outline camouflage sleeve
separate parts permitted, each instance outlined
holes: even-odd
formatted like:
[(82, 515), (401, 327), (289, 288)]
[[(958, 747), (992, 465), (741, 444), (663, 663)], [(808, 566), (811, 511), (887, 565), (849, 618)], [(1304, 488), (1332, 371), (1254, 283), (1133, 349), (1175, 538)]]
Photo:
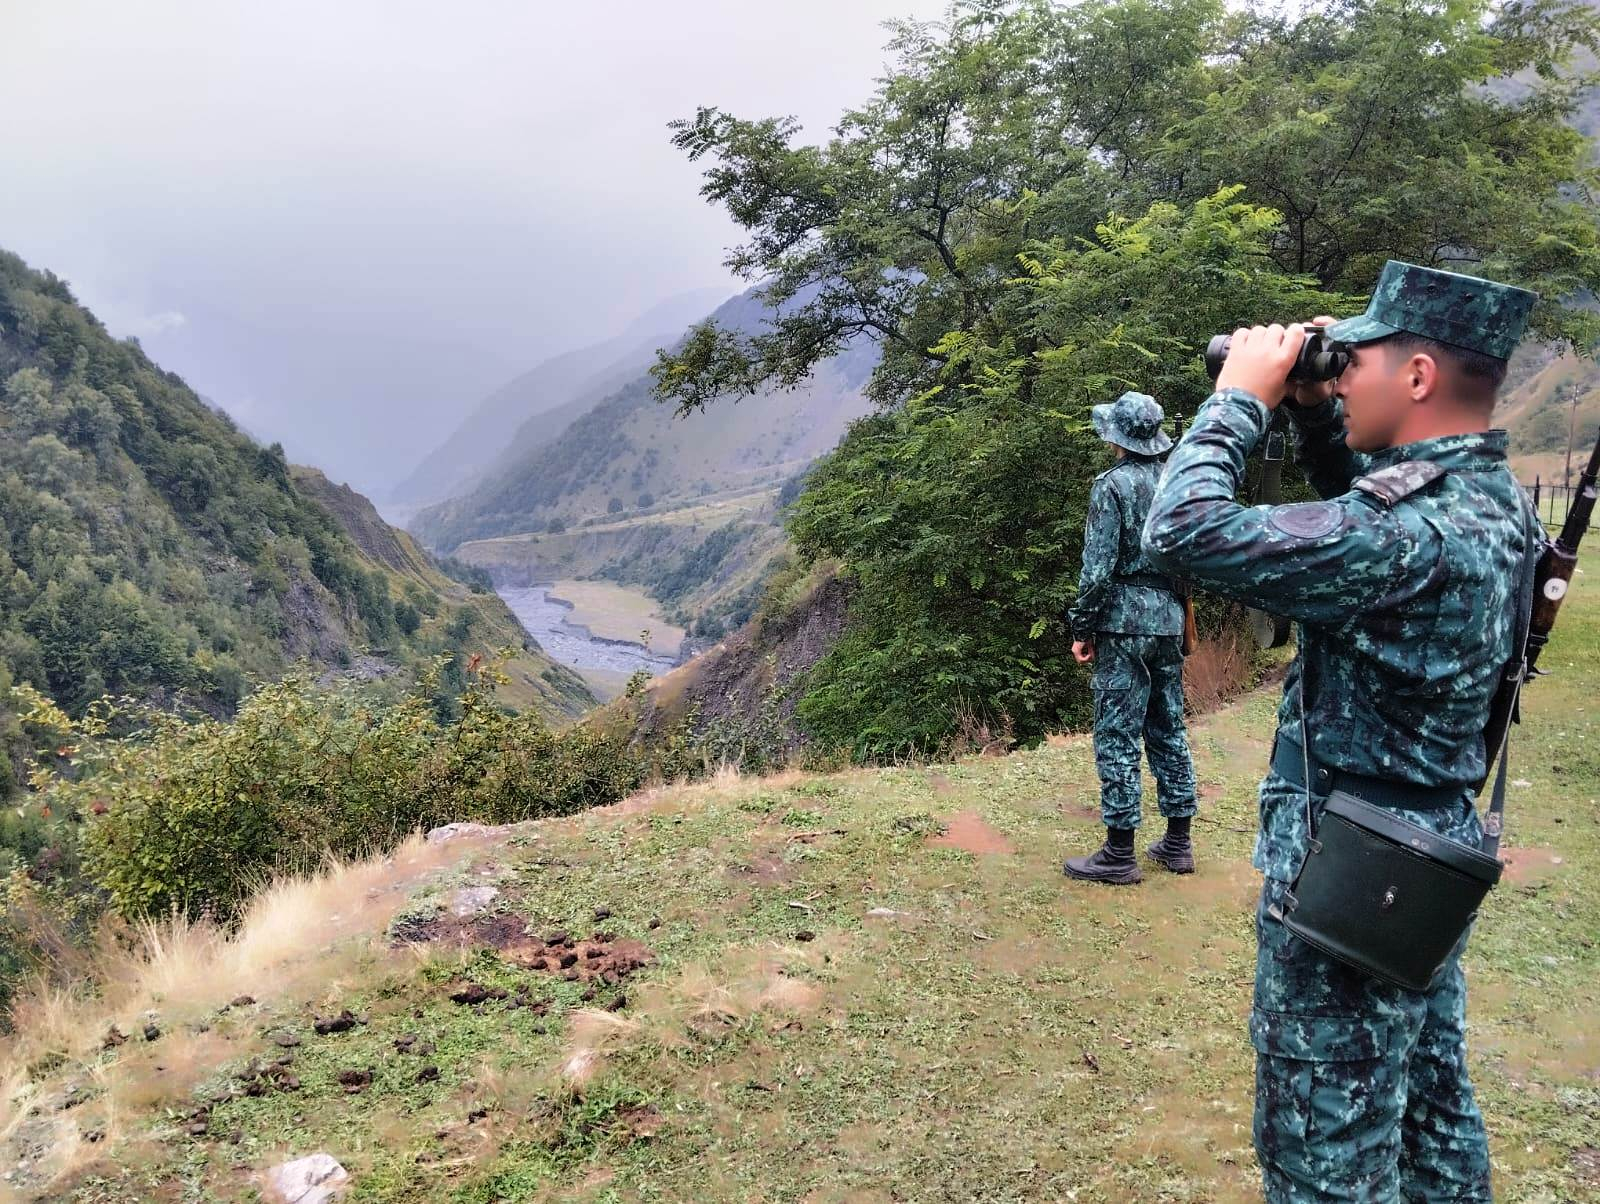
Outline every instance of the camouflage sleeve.
[(1335, 398), (1315, 407), (1305, 408), (1290, 404), (1284, 404), (1295, 429), (1296, 461), (1317, 494), (1324, 498), (1337, 497), (1347, 492), (1355, 480), (1371, 471), (1369, 457), (1352, 451), (1346, 446), (1343, 403)]
[(1424, 523), (1413, 524), (1359, 491), (1331, 500), (1276, 506), (1243, 507), (1235, 501), (1248, 456), (1268, 425), (1269, 413), (1259, 400), (1239, 390), (1227, 390), (1210, 398), (1168, 460), (1143, 532), (1143, 547), (1161, 571), (1188, 577), (1195, 585), (1284, 617), (1324, 626), (1340, 626), (1426, 578), (1439, 555), (1438, 537)]
[(1068, 621), (1074, 640), (1091, 639), (1105, 610), (1116, 565), (1121, 533), (1121, 513), (1111, 479), (1103, 476), (1091, 485), (1077, 598), (1069, 612)]

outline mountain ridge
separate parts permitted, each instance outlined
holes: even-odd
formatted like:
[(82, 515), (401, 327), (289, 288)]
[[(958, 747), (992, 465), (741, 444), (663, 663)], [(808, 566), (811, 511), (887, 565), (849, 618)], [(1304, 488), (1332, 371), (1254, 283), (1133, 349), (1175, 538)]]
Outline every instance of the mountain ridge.
[[(511, 454), (519, 440), (538, 437), (522, 433), (542, 417), (583, 403), (594, 404), (649, 365), (655, 346), (675, 339), (690, 324), (714, 308), (724, 291), (700, 288), (665, 299), (631, 321), (619, 334), (581, 348), (551, 356), (492, 391), (467, 413), (455, 430), (383, 496), (386, 505), (419, 506), (440, 502), (468, 488)], [(566, 426), (560, 421), (550, 437)]]
[[(779, 486), (836, 445), (849, 423), (871, 411), (862, 391), (877, 359), (876, 346), (860, 341), (820, 367), (810, 379), (793, 389), (771, 391), (680, 418), (655, 399), (653, 378), (643, 372), (573, 421), (560, 435), (532, 449), (515, 463), (503, 464), (472, 491), (419, 512), (409, 526), (429, 546), (445, 552), (471, 540), (549, 529), (551, 525), (654, 512), (761, 485)], [(748, 332), (758, 329), (770, 313), (759, 285), (722, 304), (710, 317), (719, 327)]]

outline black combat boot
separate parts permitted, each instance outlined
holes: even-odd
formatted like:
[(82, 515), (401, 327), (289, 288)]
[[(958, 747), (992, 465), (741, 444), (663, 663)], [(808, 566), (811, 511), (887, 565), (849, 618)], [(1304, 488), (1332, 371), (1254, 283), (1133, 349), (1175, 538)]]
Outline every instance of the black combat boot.
[(1147, 855), (1154, 861), (1176, 874), (1188, 874), (1196, 871), (1190, 832), (1191, 821), (1190, 817), (1168, 819), (1166, 835), (1147, 848)]
[(1135, 884), (1143, 880), (1133, 847), (1134, 829), (1108, 829), (1105, 843), (1101, 849), (1088, 857), (1068, 858), (1064, 864), (1064, 873), (1073, 879), (1119, 885)]

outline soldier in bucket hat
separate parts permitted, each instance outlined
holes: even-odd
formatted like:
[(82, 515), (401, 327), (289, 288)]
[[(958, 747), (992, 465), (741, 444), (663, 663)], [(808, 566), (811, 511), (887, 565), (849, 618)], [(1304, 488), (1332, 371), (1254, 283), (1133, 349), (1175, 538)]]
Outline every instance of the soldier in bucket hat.
[(1091, 488), (1078, 597), (1068, 616), (1077, 660), (1094, 663), (1092, 684), (1095, 706), (1094, 743), (1106, 835), (1103, 847), (1091, 855), (1067, 859), (1063, 870), (1071, 878), (1110, 884), (1132, 884), (1143, 878), (1132, 844), (1141, 818), (1141, 743), (1155, 775), (1159, 809), (1167, 821), (1167, 832), (1147, 850), (1152, 860), (1179, 874), (1195, 869), (1189, 825), (1196, 809), (1194, 773), (1184, 725), (1182, 685), (1184, 610), (1172, 579), (1156, 571), (1140, 547), (1140, 536), (1171, 439), (1162, 431), (1163, 409), (1150, 395), (1129, 391), (1112, 403), (1092, 407), (1092, 421), (1099, 436), (1119, 450), (1119, 463), (1096, 478)]
[[(1289, 385), (1287, 377), (1305, 335), (1302, 325), (1236, 331), (1214, 392), (1171, 457), (1150, 510), (1143, 545), (1159, 568), (1301, 625), (1298, 654), (1286, 678), (1270, 770), (1261, 786), (1255, 864), (1265, 877), (1257, 915), (1258, 957), (1250, 1032), (1257, 1054), (1255, 1142), (1268, 1201), (1490, 1200), (1490, 1175), (1484, 1127), (1466, 1071), (1465, 988), (1457, 950), (1425, 992), (1388, 985), (1298, 939), (1282, 923), (1323, 802), (1334, 788), (1391, 809), (1431, 832), (1476, 848), (1481, 832), (1473, 794), (1486, 768), (1485, 729), (1492, 696), (1512, 652), (1515, 591), (1525, 552), (1537, 552), (1542, 538), (1506, 462), (1506, 433), (1489, 429), (1497, 393), (1536, 298), (1523, 290), (1468, 276), (1390, 261), (1364, 315), (1328, 325), (1325, 334), (1347, 345), (1352, 359), (1337, 383)], [(1235, 501), (1248, 459), (1282, 403), (1293, 421), (1299, 462), (1323, 501), (1246, 508)]]

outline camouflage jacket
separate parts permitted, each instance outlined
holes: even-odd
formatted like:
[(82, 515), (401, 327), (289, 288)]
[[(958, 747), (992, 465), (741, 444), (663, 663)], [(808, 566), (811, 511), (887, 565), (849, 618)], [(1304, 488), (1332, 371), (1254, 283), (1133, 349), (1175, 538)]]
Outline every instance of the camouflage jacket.
[(1182, 635), (1183, 607), (1172, 590), (1128, 580), (1161, 576), (1141, 547), (1140, 536), (1164, 464), (1159, 461), (1128, 457), (1095, 478), (1090, 491), (1083, 557), (1076, 601), (1067, 618), (1074, 638), (1089, 641), (1096, 632), (1150, 635)]
[[(1483, 727), (1501, 669), (1510, 653), (1516, 580), (1524, 549), (1527, 504), (1507, 465), (1504, 431), (1447, 436), (1362, 455), (1345, 447), (1342, 412), (1337, 401), (1309, 411), (1290, 409), (1297, 431), (1297, 457), (1323, 501), (1247, 508), (1234, 501), (1249, 456), (1267, 428), (1270, 413), (1258, 399), (1238, 389), (1212, 395), (1170, 458), (1145, 527), (1144, 544), (1160, 567), (1187, 575), (1196, 585), (1301, 623), (1300, 649), (1285, 684), (1278, 736), (1301, 742), (1300, 682), (1312, 755), (1328, 766), (1398, 781), (1437, 786), (1477, 782), (1485, 770)], [(1273, 818), (1263, 814), (1264, 835), (1270, 845)]]

